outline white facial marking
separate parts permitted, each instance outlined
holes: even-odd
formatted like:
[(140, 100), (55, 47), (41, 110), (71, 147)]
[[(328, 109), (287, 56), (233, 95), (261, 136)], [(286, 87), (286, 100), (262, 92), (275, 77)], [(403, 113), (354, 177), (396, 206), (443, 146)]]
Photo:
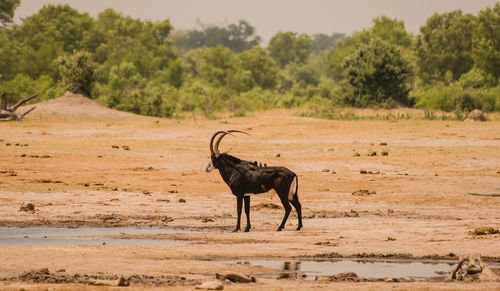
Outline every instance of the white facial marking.
[(215, 168), (212, 163), (212, 161), (210, 161), (207, 166), (205, 170), (207, 173), (213, 171)]

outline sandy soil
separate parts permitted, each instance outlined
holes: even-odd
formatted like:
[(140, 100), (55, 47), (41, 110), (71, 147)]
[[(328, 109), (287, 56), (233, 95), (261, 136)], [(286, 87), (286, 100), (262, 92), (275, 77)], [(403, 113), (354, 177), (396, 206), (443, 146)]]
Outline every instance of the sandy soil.
[[(184, 240), (191, 243), (172, 246), (138, 246), (116, 245), (88, 246), (30, 246), (0, 247), (0, 278), (0, 289), (109, 290), (117, 287), (70, 283), (51, 284), (7, 280), (28, 271), (47, 268), (53, 273), (64, 268), (65, 273), (93, 276), (96, 281), (116, 285), (116, 276), (144, 275), (158, 278), (169, 276), (159, 285), (145, 283), (128, 287), (135, 290), (149, 289), (153, 287), (192, 290), (196, 284), (215, 279), (215, 273), (230, 270), (249, 275), (270, 272), (264, 268), (220, 263), (254, 259), (286, 259), (306, 257), (362, 257), (441, 258), (454, 259), (462, 255), (479, 253), (490, 261), (500, 261), (500, 234), (475, 236), (468, 233), (479, 227), (500, 227), (500, 121), (469, 123), (454, 121), (332, 121), (299, 117), (291, 111), (259, 112), (247, 117), (218, 120), (171, 120), (132, 116), (124, 113), (108, 112), (93, 103), (65, 101), (63, 116), (57, 117), (46, 108), (22, 122), (0, 123), (0, 226), (41, 226), (86, 227), (93, 226), (170, 227), (201, 231), (197, 233), (166, 235), (143, 235), (139, 238)], [(297, 233), (297, 216), (291, 215), (284, 231), (275, 232), (284, 214), (278, 198), (265, 195), (252, 197), (252, 231), (248, 233), (231, 233), (236, 221), (235, 200), (217, 172), (205, 173), (204, 169), (209, 160), (208, 142), (212, 134), (219, 129), (236, 129), (248, 131), (252, 136), (226, 137), (222, 143), (221, 149), (232, 148), (231, 153), (241, 158), (290, 168), (299, 175), (299, 197), (303, 206), (304, 228)], [(431, 289), (446, 290), (469, 289), (500, 289), (500, 283), (388, 282), (321, 282), (298, 279), (262, 279), (250, 284), (225, 284), (225, 290), (253, 289), (257, 290), (352, 289)], [(24, 201), (34, 202), (37, 211), (18, 211)], [(374, 194), (358, 196), (351, 193), (366, 189)], [(73, 110), (80, 112), (76, 119), (67, 118)], [(372, 151), (378, 152), (376, 156), (367, 156)]]

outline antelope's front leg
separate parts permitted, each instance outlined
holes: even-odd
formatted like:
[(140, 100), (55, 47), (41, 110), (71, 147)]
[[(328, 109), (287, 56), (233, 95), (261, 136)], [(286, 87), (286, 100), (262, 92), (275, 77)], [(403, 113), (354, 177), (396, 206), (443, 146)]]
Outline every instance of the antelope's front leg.
[(237, 199), (237, 222), (235, 230), (232, 232), (236, 232), (240, 230), (240, 223), (242, 210), (243, 196), (241, 195), (236, 195)]
[(251, 230), (250, 217), (250, 196), (245, 196), (244, 198), (245, 208), (245, 212), (247, 220), (247, 225), (245, 231), (245, 232), (249, 232), (250, 228)]

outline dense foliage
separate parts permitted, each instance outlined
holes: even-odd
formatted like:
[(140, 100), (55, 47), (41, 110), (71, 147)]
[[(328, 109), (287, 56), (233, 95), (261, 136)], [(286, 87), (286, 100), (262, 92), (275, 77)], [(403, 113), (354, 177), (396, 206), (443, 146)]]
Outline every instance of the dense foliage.
[(222, 26), (200, 24), (200, 29), (188, 30), (175, 30), (169, 20), (159, 21), (140, 20), (125, 16), (112, 9), (107, 9), (94, 18), (67, 5), (47, 5), (18, 25), (12, 23), (12, 17), (20, 0), (4, 0), (0, 6), (0, 90), (6, 91), (10, 103), (37, 92), (43, 100), (63, 95), (65, 90), (82, 90), (90, 97), (109, 107), (141, 114), (166, 117), (181, 116), (188, 112), (212, 117), (218, 112), (231, 112), (236, 116), (244, 115), (248, 111), (274, 108), (303, 106), (328, 111), (341, 106), (370, 107), (414, 106), (428, 110), (456, 111), (462, 114), (476, 108), (481, 108), (486, 111), (500, 111), (500, 3), (480, 11), (477, 15), (465, 14), (459, 10), (433, 15), (421, 26), (419, 34), (415, 36), (407, 32), (402, 21), (382, 16), (374, 19), (371, 27), (347, 36), (338, 33), (309, 35), (292, 32), (277, 32), (264, 48), (254, 28), (245, 20)]

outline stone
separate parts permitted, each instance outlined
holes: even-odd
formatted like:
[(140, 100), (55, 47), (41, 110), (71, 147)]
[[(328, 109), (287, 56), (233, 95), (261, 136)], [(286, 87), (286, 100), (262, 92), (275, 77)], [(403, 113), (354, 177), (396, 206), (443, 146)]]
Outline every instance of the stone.
[(475, 109), (469, 113), (466, 120), (464, 121), (484, 121), (486, 120), (484, 115), (483, 111), (482, 111), (478, 109)]
[(20, 211), (35, 211), (35, 207), (34, 203), (30, 202), (23, 202), (20, 208)]
[(230, 271), (226, 271), (221, 274), (217, 273), (216, 278), (220, 280), (224, 280), (226, 279), (236, 283), (245, 283), (256, 282), (256, 280), (254, 276), (249, 277), (239, 273)]

